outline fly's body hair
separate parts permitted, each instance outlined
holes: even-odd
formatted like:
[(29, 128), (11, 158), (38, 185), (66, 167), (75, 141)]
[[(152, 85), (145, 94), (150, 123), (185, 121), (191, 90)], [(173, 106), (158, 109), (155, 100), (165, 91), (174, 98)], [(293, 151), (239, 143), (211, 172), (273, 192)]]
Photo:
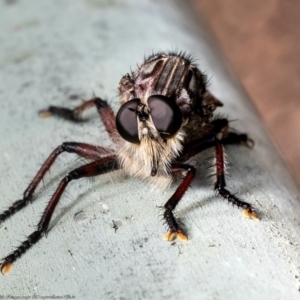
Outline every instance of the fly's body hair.
[(6, 210), (0, 214), (0, 224), (33, 200), (37, 188), (59, 155), (64, 152), (76, 154), (87, 162), (83, 165), (79, 165), (62, 178), (45, 209), (35, 230), (13, 251), (3, 259), (0, 269), (3, 274), (9, 273), (13, 263), (23, 255), (47, 233), (53, 213), (66, 188), (71, 181), (110, 173), (121, 169), (127, 175), (145, 180), (156, 188), (164, 189), (170, 186), (174, 179), (180, 179), (177, 189), (163, 206), (163, 217), (168, 231), (163, 238), (170, 241), (176, 238), (184, 242), (188, 239), (186, 229), (176, 216), (175, 209), (196, 176), (196, 165), (192, 157), (211, 147), (215, 151), (212, 174), (215, 179), (214, 186), (215, 193), (242, 210), (246, 218), (259, 219), (258, 215), (252, 205), (241, 200), (225, 188), (226, 160), (223, 144), (242, 144), (250, 148), (253, 144), (246, 134), (240, 134), (231, 130), (227, 119), (223, 117), (214, 117), (214, 110), (224, 105), (208, 89), (207, 75), (202, 73), (191, 57), (183, 52), (159, 52), (146, 57), (135, 71), (125, 74), (119, 82), (118, 91), (121, 105), (116, 116), (107, 101), (95, 96), (74, 109), (52, 106), (40, 112), (41, 117), (55, 116), (76, 123), (82, 121), (82, 114), (90, 108), (95, 107), (106, 130), (113, 144), (111, 148), (77, 142), (64, 142), (52, 151), (40, 168), (23, 194), (23, 198), (15, 202)]
[[(147, 180), (155, 187), (162, 189), (162, 190), (167, 188), (171, 185), (173, 178), (171, 175), (171, 164), (178, 155), (182, 149), (182, 143), (184, 139), (184, 133), (180, 132), (174, 138), (164, 141), (162, 139), (154, 140), (147, 137), (144, 137), (140, 145), (133, 144), (125, 141), (118, 153), (118, 159), (121, 166), (125, 173), (132, 177), (137, 177), (141, 179)], [(153, 166), (157, 168), (157, 172), (155, 176), (148, 176), (152, 173)]]

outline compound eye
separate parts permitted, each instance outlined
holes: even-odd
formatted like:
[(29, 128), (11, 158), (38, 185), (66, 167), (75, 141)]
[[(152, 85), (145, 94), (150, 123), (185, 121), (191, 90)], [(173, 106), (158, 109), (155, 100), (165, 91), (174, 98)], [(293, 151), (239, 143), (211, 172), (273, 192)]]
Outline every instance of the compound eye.
[(148, 98), (148, 104), (151, 110), (151, 116), (154, 124), (156, 128), (160, 134), (163, 138), (169, 138), (173, 136), (180, 129), (182, 122), (182, 116), (181, 111), (177, 104), (176, 105), (175, 99), (170, 98), (160, 95), (155, 95)]
[(134, 99), (127, 102), (123, 105), (122, 105), (117, 114), (116, 119), (116, 126), (118, 131), (122, 138), (131, 143), (139, 143), (138, 130), (137, 120), (137, 116), (136, 112), (137, 106), (140, 102), (140, 99)]

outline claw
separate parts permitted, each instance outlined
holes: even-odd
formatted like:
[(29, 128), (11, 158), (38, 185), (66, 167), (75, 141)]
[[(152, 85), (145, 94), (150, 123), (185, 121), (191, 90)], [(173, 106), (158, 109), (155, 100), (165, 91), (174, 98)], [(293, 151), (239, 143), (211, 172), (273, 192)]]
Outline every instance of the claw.
[(181, 230), (177, 231), (177, 238), (181, 241), (187, 241), (188, 240), (188, 236), (181, 231), (179, 231)]
[(1, 266), (0, 267), (1, 273), (4, 275), (8, 275), (11, 271), (13, 267), (13, 264), (9, 262), (3, 262)]
[(165, 234), (163, 238), (168, 241), (173, 241), (176, 237), (181, 241), (187, 241), (188, 239), (187, 235), (185, 234), (180, 230), (173, 232), (172, 231)]
[(260, 219), (259, 215), (254, 211), (256, 210), (250, 209), (244, 209), (243, 212), (244, 217), (256, 220), (260, 220)]
[(252, 149), (254, 146), (255, 145), (254, 140), (253, 140), (249, 138), (248, 137), (246, 141), (242, 141), (241, 144), (250, 149)]
[(49, 110), (42, 110), (38, 112), (40, 113), (39, 114), (40, 118), (42, 118), (42, 119), (50, 117), (52, 114)]
[(165, 234), (163, 238), (165, 240), (169, 241), (173, 241), (176, 237), (176, 232), (169, 232)]

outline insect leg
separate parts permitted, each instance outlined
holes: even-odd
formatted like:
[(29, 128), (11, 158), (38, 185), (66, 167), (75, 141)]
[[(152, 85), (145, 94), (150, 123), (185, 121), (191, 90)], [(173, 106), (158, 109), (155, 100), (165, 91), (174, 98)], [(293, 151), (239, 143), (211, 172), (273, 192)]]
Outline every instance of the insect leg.
[(189, 165), (173, 165), (172, 168), (172, 173), (177, 174), (175, 173), (180, 173), (187, 172), (183, 180), (175, 192), (167, 202), (164, 206), (165, 210), (164, 215), (163, 215), (167, 225), (169, 228), (169, 232), (163, 237), (167, 240), (172, 240), (176, 237), (181, 240), (188, 240), (187, 236), (184, 231), (178, 223), (176, 219), (173, 214), (173, 210), (174, 210), (186, 191), (190, 185), (195, 176), (195, 168)]
[[(242, 144), (250, 148), (254, 147), (254, 141), (248, 138), (247, 134), (239, 134), (232, 132), (228, 132), (228, 119), (218, 119), (211, 122), (211, 126), (207, 129), (209, 133), (205, 136), (192, 141), (184, 145), (184, 148), (180, 156), (177, 160), (180, 161), (185, 161), (199, 153), (203, 151), (216, 145), (217, 141), (223, 144)], [(221, 140), (216, 136), (221, 135)]]
[(69, 183), (73, 180), (79, 179), (85, 177), (90, 177), (100, 175), (118, 169), (115, 156), (109, 156), (82, 166), (72, 171), (65, 177), (61, 181), (52, 197), (47, 206), (37, 226), (36, 231), (29, 235), (27, 239), (14, 251), (4, 258), (3, 257), (2, 263), (0, 269), (3, 274), (5, 274), (9, 272), (12, 266), (13, 262), (19, 258), (29, 249), (43, 237), (47, 231), (50, 221), (56, 206), (60, 199), (62, 194)]
[(216, 156), (216, 177), (215, 189), (218, 193), (220, 195), (229, 202), (238, 207), (243, 208), (243, 212), (244, 216), (258, 220), (260, 218), (259, 217), (253, 207), (249, 203), (241, 201), (241, 200), (234, 195), (230, 193), (227, 189), (225, 189), (226, 184), (225, 179), (225, 160), (223, 146), (221, 142), (217, 141), (215, 146)]
[(114, 143), (119, 143), (122, 139), (117, 130), (116, 125), (116, 118), (114, 113), (108, 102), (99, 98), (96, 98), (96, 104), (97, 110), (102, 121), (111, 139)]
[(77, 107), (71, 109), (63, 107), (53, 106), (49, 106), (48, 109), (40, 111), (41, 118), (47, 117), (52, 115), (74, 122), (78, 122), (82, 121), (82, 116), (83, 112), (93, 107), (96, 107), (99, 115), (107, 131), (113, 142), (117, 142), (121, 139), (116, 128), (115, 121), (115, 116), (113, 111), (109, 104), (104, 100), (98, 97), (96, 97), (86, 101)]
[(183, 162), (203, 151), (214, 146), (215, 146), (217, 139), (215, 136), (207, 136), (209, 137), (205, 137), (194, 140), (184, 145), (184, 147), (182, 151), (181, 152), (180, 157), (177, 158), (177, 161)]
[(217, 135), (215, 136), (221, 135), (220, 138), (222, 144), (236, 144), (243, 145), (249, 148), (253, 148), (254, 144), (253, 140), (249, 138), (247, 134), (240, 134), (233, 132), (229, 131), (229, 122), (227, 119), (223, 118), (224, 119), (216, 119), (211, 122), (212, 127), (211, 132), (212, 130), (212, 134)]
[(39, 112), (41, 117), (44, 118), (51, 116), (55, 116), (71, 121), (75, 122), (79, 122), (83, 120), (81, 119), (83, 112), (95, 106), (95, 103), (97, 98), (92, 98), (92, 99), (85, 101), (80, 105), (72, 109), (56, 106), (49, 106), (48, 109), (42, 110)]
[(23, 194), (23, 199), (18, 200), (12, 204), (9, 208), (0, 214), (0, 224), (9, 217), (27, 205), (33, 199), (34, 193), (38, 185), (44, 177), (46, 173), (59, 155), (64, 152), (75, 153), (80, 156), (90, 159), (97, 160), (103, 157), (108, 156), (112, 154), (112, 150), (105, 148), (87, 144), (82, 143), (70, 142), (65, 142), (59, 146), (51, 153), (47, 159), (43, 164), (40, 169)]
[(205, 150), (212, 147), (215, 147), (216, 157), (216, 173), (217, 179), (215, 184), (215, 188), (218, 193), (219, 194), (233, 204), (239, 207), (243, 208), (243, 213), (246, 217), (255, 219), (259, 219), (259, 217), (252, 206), (248, 203), (242, 201), (232, 194), (225, 188), (226, 184), (225, 179), (225, 163), (224, 152), (223, 148), (222, 141), (218, 140), (215, 136), (207, 136), (209, 137), (200, 138), (189, 143), (185, 145), (180, 157), (176, 160), (184, 162), (188, 160), (188, 159)]
[(221, 140), (221, 143), (225, 145), (230, 144), (244, 145), (245, 146), (251, 149), (252, 148), (254, 147), (254, 141), (245, 134), (240, 134), (233, 132), (229, 132), (227, 136)]

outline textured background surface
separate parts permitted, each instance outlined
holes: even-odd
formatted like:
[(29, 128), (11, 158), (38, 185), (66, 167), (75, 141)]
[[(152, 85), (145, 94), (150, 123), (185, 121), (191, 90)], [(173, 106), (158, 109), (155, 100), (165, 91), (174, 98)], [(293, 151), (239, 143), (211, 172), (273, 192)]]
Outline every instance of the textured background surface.
[[(247, 131), (256, 142), (256, 147), (251, 151), (245, 148), (227, 147), (230, 174), (228, 185), (231, 190), (238, 192), (241, 197), (254, 204), (262, 214), (262, 221), (256, 222), (243, 218), (239, 210), (228, 205), (213, 193), (210, 181), (206, 179), (205, 168), (207, 164), (198, 156), (197, 163), (199, 170), (196, 179), (178, 208), (178, 215), (186, 224), (190, 238), (187, 243), (163, 241), (164, 228), (161, 221), (159, 208), (172, 193), (172, 189), (159, 193), (151, 192), (145, 183), (113, 174), (94, 180), (83, 180), (71, 183), (63, 197), (51, 223), (52, 227), (48, 235), (15, 264), (11, 275), (0, 277), (0, 296), (40, 297), (72, 295), (79, 299), (278, 299), (298, 299), (300, 284), (299, 232), (300, 212), (299, 198), (291, 179), (238, 83), (226, 69), (205, 28), (196, 26), (191, 12), (174, 1), (120, 1), (44, 1), (39, 3), (27, 0), (7, 5), (8, 1), (0, 3), (0, 104), (0, 168), (1, 210), (20, 196), (39, 166), (54, 147), (67, 140), (97, 143), (108, 147), (110, 143), (95, 113), (89, 113), (90, 121), (78, 126), (54, 119), (41, 120), (37, 116), (37, 111), (51, 104), (70, 106), (77, 105), (78, 101), (70, 100), (70, 96), (75, 94), (88, 99), (94, 92), (111, 100), (114, 109), (119, 108), (116, 94), (119, 78), (152, 50), (180, 49), (193, 53), (199, 65), (211, 78), (211, 89), (226, 105), (221, 111), (233, 119), (239, 119), (232, 124), (242, 131)], [(5, 255), (31, 232), (60, 178), (80, 162), (73, 156), (64, 154), (58, 160), (45, 180), (43, 190), (39, 189), (38, 198), (34, 203), (0, 226), (0, 257)], [(112, 220), (121, 220), (122, 226), (115, 232)], [(75, 214), (83, 210), (85, 215), (83, 220), (74, 219)], [(204, 158), (212, 155), (209, 151), (203, 154)]]

